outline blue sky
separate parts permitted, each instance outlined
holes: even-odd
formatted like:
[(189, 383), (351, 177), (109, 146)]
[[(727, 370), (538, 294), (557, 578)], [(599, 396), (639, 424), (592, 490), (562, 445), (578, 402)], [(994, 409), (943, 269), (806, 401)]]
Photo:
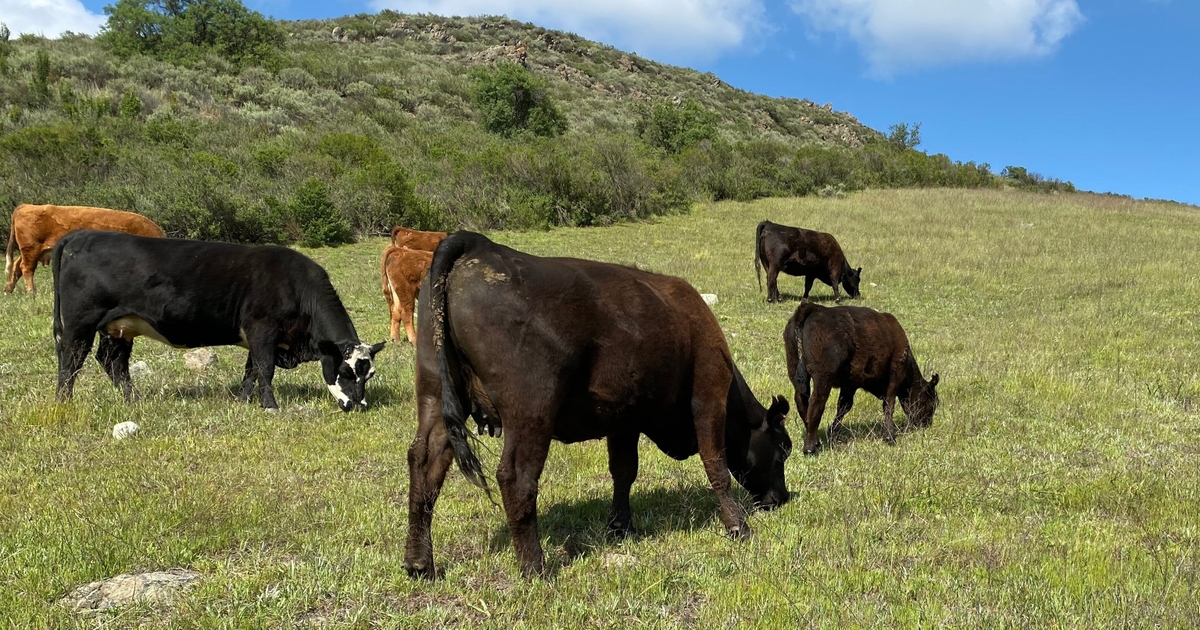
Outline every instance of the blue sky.
[[(734, 86), (759, 93), (829, 102), (881, 131), (894, 122), (922, 122), (923, 150), (991, 164), (996, 172), (1010, 164), (1076, 183), (1080, 188), (1200, 203), (1200, 0), (273, 0), (246, 0), (250, 7), (284, 19), (327, 17), (384, 9), (452, 15), (499, 14), (573, 32), (661, 61), (712, 71)], [(94, 32), (105, 0), (0, 0), (0, 18), (18, 31), (39, 30), (51, 36), (63, 28)]]

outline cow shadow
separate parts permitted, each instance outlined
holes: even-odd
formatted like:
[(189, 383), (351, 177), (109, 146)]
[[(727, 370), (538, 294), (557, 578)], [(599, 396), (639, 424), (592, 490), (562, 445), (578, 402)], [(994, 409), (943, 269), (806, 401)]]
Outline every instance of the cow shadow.
[[(824, 294), (810, 294), (808, 301), (819, 304), (836, 304), (835, 299), (832, 293)], [(785, 291), (780, 291), (781, 302), (794, 302), (798, 303), (803, 302), (803, 296)], [(843, 304), (849, 304), (853, 300), (847, 296), (843, 296)]]
[[(166, 388), (164, 392), (165, 396), (177, 399), (226, 401), (241, 404), (257, 404), (257, 394), (253, 395), (251, 403), (244, 403), (238, 399), (241, 388), (241, 380), (220, 384), (205, 384), (179, 385)], [(274, 387), (275, 395), (281, 406), (298, 405), (322, 404), (332, 401), (328, 389), (321, 385), (309, 383), (285, 383), (275, 382)], [(413, 392), (409, 389), (383, 386), (375, 387), (368, 385), (367, 391), (368, 401), (372, 407), (396, 405), (413, 399)]]
[[(718, 516), (719, 502), (710, 487), (702, 486), (656, 488), (638, 492), (635, 487), (630, 499), (634, 530), (622, 539), (611, 534), (607, 525), (611, 501), (610, 496), (557, 503), (538, 515), (538, 526), (546, 554), (547, 567), (552, 574), (582, 558), (620, 544), (625, 540), (640, 540), (674, 532), (688, 532), (709, 527)], [(506, 525), (501, 525), (493, 531), (488, 548), (491, 553), (506, 553), (512, 550), (511, 535)], [(734, 495), (747, 508), (751, 503), (749, 495), (738, 491)]]
[[(822, 437), (822, 450), (828, 450), (831, 445), (835, 449), (841, 446), (848, 446), (853, 443), (861, 441), (884, 443), (886, 435), (886, 428), (881, 415), (873, 421), (859, 421), (855, 422), (845, 421), (839, 431), (832, 436), (829, 431), (829, 426), (824, 423), (828, 421), (828, 410), (825, 418), (823, 418)], [(898, 412), (895, 420), (897, 431), (896, 437), (898, 442), (907, 434), (919, 431), (922, 429), (911, 423)]]

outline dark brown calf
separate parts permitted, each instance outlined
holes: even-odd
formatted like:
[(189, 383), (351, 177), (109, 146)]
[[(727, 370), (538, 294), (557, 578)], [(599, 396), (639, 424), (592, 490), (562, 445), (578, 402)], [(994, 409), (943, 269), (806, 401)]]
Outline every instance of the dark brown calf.
[(413, 321), (414, 305), (419, 293), (419, 286), (431, 263), (432, 257), (431, 252), (390, 245), (384, 250), (381, 260), (381, 280), (383, 293), (389, 308), (390, 318), (390, 338), (393, 343), (398, 343), (400, 339), (399, 326), (403, 325), (409, 342), (415, 345), (416, 337)]
[(887, 443), (894, 444), (896, 429), (893, 419), (894, 407), (897, 397), (910, 422), (918, 426), (930, 426), (938, 401), (936, 389), (940, 377), (935, 373), (929, 381), (924, 380), (903, 329), (894, 316), (867, 308), (846, 306), (829, 308), (810, 303), (800, 305), (785, 327), (784, 336), (789, 377), (794, 385), (797, 408), (806, 426), (804, 454), (815, 454), (819, 447), (818, 427), (832, 387), (840, 388), (836, 417), (828, 432), (829, 442), (841, 426), (842, 419), (852, 409), (855, 391), (863, 389), (882, 399)]
[(406, 247), (411, 249), (431, 252), (435, 251), (440, 242), (446, 238), (447, 233), (414, 230), (400, 226), (392, 227), (391, 234), (392, 244), (398, 247)]
[(767, 302), (781, 302), (782, 298), (778, 290), (777, 279), (779, 273), (805, 277), (804, 301), (808, 299), (814, 280), (818, 279), (832, 287), (836, 302), (841, 303), (840, 284), (851, 298), (859, 297), (862, 267), (855, 269), (850, 266), (838, 242), (831, 234), (781, 225), (763, 221), (756, 227), (755, 248), (755, 268), (761, 290), (761, 265), (767, 268)]
[(469, 481), (486, 488), (481, 465), (471, 448), (465, 423), (469, 414), (488, 427), (503, 427), (503, 444), (496, 476), (518, 561), (524, 574), (541, 574), (545, 565), (537, 527), (538, 484), (552, 440), (568, 443), (606, 438), (614, 490), (609, 526), (618, 536), (630, 530), (630, 489), (637, 475), (639, 435), (645, 435), (669, 456), (682, 460), (697, 454), (719, 502), (721, 520), (731, 537), (749, 535), (745, 512), (731, 492), (731, 474), (764, 509), (781, 506), (789, 499), (783, 468), (792, 446), (783, 422), (789, 406), (782, 396), (771, 401), (770, 410), (759, 403), (738, 371), (717, 320), (695, 289), (683, 280), (618, 265), (567, 258), (544, 258), (516, 251), (469, 232), (455, 232), (437, 250), (422, 289), (417, 347), (416, 390), (419, 427), (408, 454), (410, 476), (409, 525), (404, 564), (412, 576), (430, 576), (434, 571), (431, 528), (433, 510), (447, 471), (454, 460)]

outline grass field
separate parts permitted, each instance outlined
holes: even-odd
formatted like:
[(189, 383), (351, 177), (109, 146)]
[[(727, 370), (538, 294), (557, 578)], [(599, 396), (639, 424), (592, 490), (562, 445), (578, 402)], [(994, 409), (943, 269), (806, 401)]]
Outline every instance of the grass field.
[[(892, 312), (904, 324), (925, 374), (941, 373), (941, 405), (932, 428), (904, 433), (893, 448), (881, 443), (880, 404), (862, 391), (847, 423), (854, 436), (812, 459), (796, 453), (787, 465), (793, 501), (780, 510), (752, 517), (756, 535), (743, 544), (725, 539), (698, 459), (675, 463), (643, 439), (640, 476), (632, 492), (636, 538), (609, 542), (605, 522), (611, 489), (603, 442), (553, 447), (541, 487), (541, 532), (554, 578), (521, 580), (500, 510), (453, 470), (434, 518), (435, 555), (444, 580), (411, 582), (403, 570), (407, 481), (406, 449), (415, 429), (411, 346), (391, 346), (382, 353), (368, 413), (341, 414), (326, 391), (315, 363), (276, 375), (282, 414), (274, 416), (232, 400), (245, 357), (242, 349), (220, 349), (217, 368), (201, 375), (184, 369), (180, 352), (140, 340), (133, 353), (153, 370), (135, 381), (144, 399), (127, 406), (91, 360), (69, 405), (52, 403), (55, 363), (50, 327), (50, 274), (41, 270), (39, 296), (0, 296), (0, 624), (16, 627), (691, 627), (1195, 627), (1200, 614), (1200, 211), (1084, 195), (1052, 196), (993, 191), (870, 191), (839, 200), (811, 198), (699, 207), (690, 215), (608, 228), (492, 235), (519, 250), (622, 262), (684, 277), (721, 301), (714, 307), (739, 365), (760, 398), (791, 393), (780, 335), (803, 287), (797, 278), (780, 278), (789, 303), (769, 306), (756, 286), (751, 260), (753, 227), (763, 218), (833, 232), (863, 275), (863, 305)], [(190, 566), (206, 577), (173, 609), (128, 608), (93, 618), (73, 618), (52, 603), (80, 583), (125, 572)], [(386, 338), (387, 316), (378, 283), (379, 240), (310, 254), (326, 266), (366, 341)], [(144, 427), (134, 439), (114, 441), (109, 429), (125, 419)], [(797, 441), (803, 430), (793, 409), (788, 425)], [(493, 440), (484, 464), (494, 466), (500, 443)], [(831, 300), (829, 287), (817, 284), (816, 300)]]

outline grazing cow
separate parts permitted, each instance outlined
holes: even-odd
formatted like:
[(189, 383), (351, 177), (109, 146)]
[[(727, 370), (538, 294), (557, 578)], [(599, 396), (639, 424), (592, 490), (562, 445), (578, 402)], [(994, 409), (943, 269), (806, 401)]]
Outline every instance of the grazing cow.
[[(51, 251), (60, 238), (72, 231), (82, 229), (122, 232), (149, 237), (164, 237), (162, 230), (149, 219), (135, 213), (91, 207), (20, 204), (14, 211), (11, 218), (10, 236), (7, 244), (5, 272), (6, 278), (5, 293), (12, 293), (18, 280), (24, 275), (27, 292), (35, 292), (33, 278), (38, 262), (47, 265)], [(19, 249), (20, 257), (18, 262), (14, 251)]]
[(767, 267), (767, 302), (781, 302), (782, 298), (778, 290), (777, 277), (781, 271), (790, 275), (805, 277), (804, 301), (808, 299), (815, 278), (832, 287), (836, 302), (841, 303), (840, 284), (851, 298), (858, 298), (862, 267), (855, 269), (851, 267), (836, 239), (830, 234), (776, 224), (768, 221), (762, 221), (756, 228), (754, 264), (761, 291), (762, 286), (761, 265)]
[(767, 410), (757, 400), (738, 371), (717, 320), (692, 286), (680, 279), (612, 264), (566, 258), (541, 258), (498, 245), (479, 234), (456, 231), (437, 250), (423, 287), (417, 348), (418, 431), (410, 449), (409, 527), (404, 564), (411, 576), (431, 576), (434, 570), (431, 529), (434, 505), (452, 460), (475, 485), (488, 488), (464, 424), (469, 413), (482, 425), (503, 427), (504, 441), (496, 476), (520, 568), (525, 575), (541, 573), (545, 566), (537, 528), (538, 484), (552, 439), (567, 443), (606, 438), (614, 487), (609, 526), (616, 536), (628, 533), (631, 521), (629, 494), (637, 472), (639, 435), (645, 435), (669, 456), (681, 460), (699, 453), (708, 479), (720, 502), (720, 518), (731, 537), (748, 536), (745, 512), (731, 494), (730, 472), (764, 510), (781, 506), (789, 499), (783, 467), (792, 447), (784, 425), (789, 403), (777, 396)]
[(382, 290), (390, 311), (390, 337), (392, 342), (398, 343), (400, 339), (400, 327), (402, 322), (409, 342), (415, 346), (416, 336), (413, 324), (414, 303), (419, 294), (421, 281), (430, 266), (433, 254), (427, 251), (416, 250), (390, 245), (384, 250), (381, 260), (381, 272)]
[(846, 306), (829, 308), (805, 302), (799, 306), (784, 331), (788, 373), (794, 387), (797, 409), (807, 426), (803, 452), (807, 455), (815, 454), (819, 448), (818, 427), (832, 387), (840, 388), (836, 416), (828, 432), (829, 442), (840, 428), (844, 417), (852, 408), (856, 391), (861, 388), (882, 399), (887, 443), (894, 444), (896, 428), (892, 418), (897, 397), (911, 424), (923, 427), (931, 425), (938, 402), (937, 387), (939, 376), (935, 373), (929, 381), (924, 380), (905, 333), (894, 316), (867, 308)]
[(135, 336), (143, 335), (178, 348), (236, 345), (249, 349), (240, 396), (249, 401), (256, 382), (260, 404), (265, 409), (278, 409), (272, 386), (275, 367), (292, 368), (307, 361), (321, 361), (325, 383), (343, 411), (366, 406), (365, 386), (374, 373), (373, 357), (385, 344), (361, 344), (352, 322), (323, 268), (292, 249), (272, 246), (252, 246), (174, 239), (156, 239), (109, 232), (77, 231), (61, 239), (53, 252), (54, 293), (53, 322), (59, 365), (57, 398), (71, 398), (75, 379), (98, 333), (97, 360), (128, 401), (133, 391), (128, 366)]
[(410, 249), (433, 252), (441, 242), (447, 237), (447, 233), (414, 230), (400, 226), (392, 227), (391, 234), (392, 244), (398, 247), (406, 247)]

